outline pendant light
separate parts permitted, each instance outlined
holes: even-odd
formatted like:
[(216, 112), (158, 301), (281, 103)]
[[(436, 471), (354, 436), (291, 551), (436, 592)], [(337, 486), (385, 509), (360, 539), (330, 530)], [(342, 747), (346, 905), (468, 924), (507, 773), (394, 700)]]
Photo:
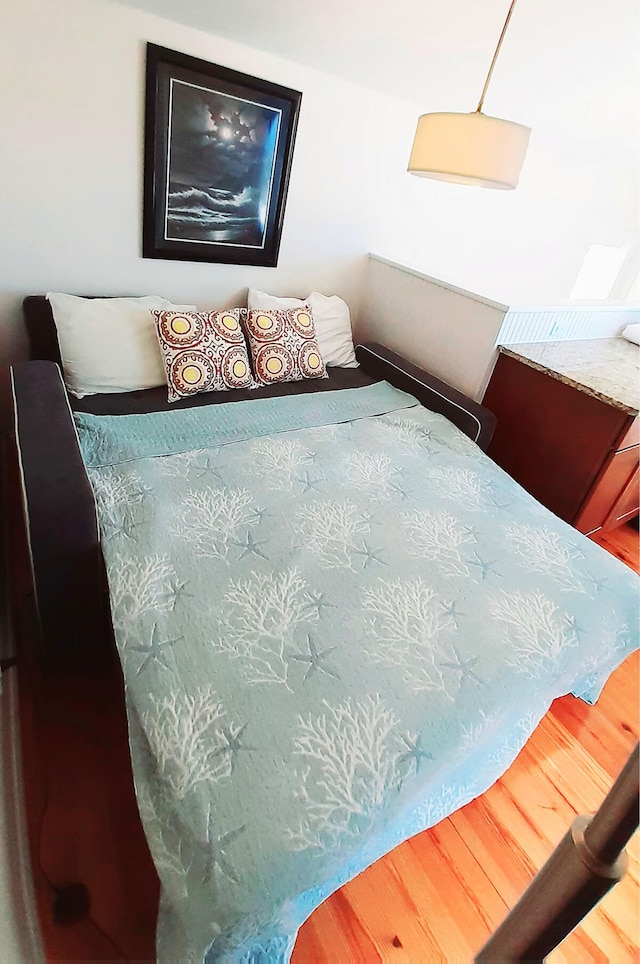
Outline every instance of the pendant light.
[(530, 127), (484, 114), (482, 108), (495, 65), (516, 1), (512, 0), (489, 70), (476, 111), (471, 113), (428, 113), (419, 117), (408, 167), (410, 174), (457, 183), (506, 190), (516, 188), (529, 141)]

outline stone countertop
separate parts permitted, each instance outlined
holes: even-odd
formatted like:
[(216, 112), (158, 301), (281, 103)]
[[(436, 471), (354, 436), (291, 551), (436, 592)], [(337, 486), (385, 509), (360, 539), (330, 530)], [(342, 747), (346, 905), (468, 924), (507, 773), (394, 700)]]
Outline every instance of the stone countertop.
[(601, 339), (559, 341), (498, 346), (500, 352), (515, 358), (536, 369), (546, 372), (563, 383), (570, 385), (587, 394), (596, 397), (631, 415), (638, 415), (640, 408), (640, 347), (620, 337)]

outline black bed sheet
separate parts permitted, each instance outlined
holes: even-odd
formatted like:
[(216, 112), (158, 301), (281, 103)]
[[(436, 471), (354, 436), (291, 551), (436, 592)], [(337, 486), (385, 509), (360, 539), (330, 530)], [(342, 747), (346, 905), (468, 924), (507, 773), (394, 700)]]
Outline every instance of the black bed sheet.
[(281, 383), (252, 390), (246, 389), (200, 393), (169, 403), (167, 399), (167, 386), (133, 392), (89, 395), (79, 399), (69, 394), (70, 405), (74, 411), (102, 415), (144, 414), (152, 412), (167, 411), (198, 406), (289, 395), (354, 388), (373, 384), (376, 380), (359, 368), (351, 369), (333, 367), (328, 369), (329, 378), (306, 379), (301, 381)]

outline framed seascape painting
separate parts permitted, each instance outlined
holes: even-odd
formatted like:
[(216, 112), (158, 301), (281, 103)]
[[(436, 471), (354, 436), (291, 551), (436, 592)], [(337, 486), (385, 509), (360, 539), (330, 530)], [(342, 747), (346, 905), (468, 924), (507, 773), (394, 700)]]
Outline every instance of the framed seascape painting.
[(143, 256), (149, 258), (274, 266), (277, 262), (301, 96), (300, 92), (148, 43), (147, 56), (143, 243)]

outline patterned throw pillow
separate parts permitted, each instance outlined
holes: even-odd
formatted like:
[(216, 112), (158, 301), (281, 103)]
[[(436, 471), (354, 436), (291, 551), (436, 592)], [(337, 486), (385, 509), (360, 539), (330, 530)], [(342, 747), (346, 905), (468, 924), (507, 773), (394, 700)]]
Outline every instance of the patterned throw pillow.
[(255, 385), (251, 370), (240, 319), (243, 308), (202, 313), (165, 310), (154, 310), (156, 329), (166, 371), (169, 402), (200, 392), (217, 391), (238, 388), (249, 388)]
[(246, 330), (256, 379), (263, 384), (323, 377), (327, 377), (326, 368), (316, 338), (312, 313), (309, 305), (285, 310), (251, 310), (247, 312)]

